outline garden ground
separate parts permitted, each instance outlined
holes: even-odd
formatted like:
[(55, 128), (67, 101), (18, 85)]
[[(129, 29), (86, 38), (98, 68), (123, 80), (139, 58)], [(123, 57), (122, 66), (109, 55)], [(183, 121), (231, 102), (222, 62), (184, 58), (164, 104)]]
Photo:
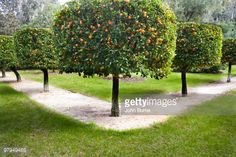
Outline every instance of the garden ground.
[[(157, 122), (162, 122), (168, 119), (170, 115), (174, 115), (179, 114), (191, 107), (199, 104), (203, 102), (211, 99), (219, 95), (236, 88), (236, 78), (233, 78), (233, 82), (231, 84), (225, 83), (225, 81), (213, 83), (206, 85), (190, 89), (191, 96), (184, 98), (177, 94), (165, 94), (164, 98), (173, 99), (178, 99), (176, 106), (171, 108), (166, 109), (172, 111), (165, 111), (164, 115), (156, 112), (154, 116), (124, 116), (116, 118), (109, 117), (111, 105), (107, 102), (94, 98), (71, 92), (50, 86), (51, 89), (49, 93), (42, 93), (42, 85), (43, 84), (28, 80), (25, 80), (20, 83), (13, 83), (11, 84), (16, 90), (21, 91), (27, 94), (34, 100), (44, 105), (45, 106), (72, 117), (78, 119), (83, 122), (90, 123), (94, 123), (102, 127), (114, 129), (118, 130), (122, 130), (138, 128), (147, 127)], [(11, 81), (15, 79), (10, 77), (0, 80)], [(159, 99), (161, 95), (152, 95), (151, 98)]]
[[(22, 154), (22, 156), (149, 156), (171, 156), (174, 154), (177, 156), (236, 156), (236, 100), (235, 91), (207, 102), (195, 107), (186, 114), (171, 118), (165, 123), (160, 123), (146, 129), (138, 129), (130, 131), (124, 131), (120, 132), (109, 130), (105, 130), (98, 128), (94, 125), (89, 124), (85, 124), (47, 109), (31, 100), (25, 95), (12, 89), (8, 85), (0, 83), (0, 133), (0, 156), (15, 156), (15, 154), (3, 154), (2, 149), (6, 147), (23, 147), (27, 148), (27, 154)], [(202, 114), (203, 111), (208, 114)]]
[[(111, 101), (111, 95), (112, 81), (107, 79), (100, 78), (96, 76), (92, 78), (87, 78), (79, 77), (78, 74), (65, 74), (61, 75), (57, 73), (50, 73), (50, 77), (49, 80), (50, 84), (63, 89), (89, 96), (96, 97), (103, 100)], [(181, 81), (179, 73), (172, 73), (168, 77), (161, 80), (152, 79), (152, 78), (134, 80), (135, 81), (121, 81), (120, 86), (120, 97), (123, 97), (127, 95), (154, 94), (159, 94), (163, 93), (176, 92), (180, 91), (181, 87)], [(188, 87), (194, 87), (205, 84), (214, 82), (223, 79), (227, 74), (202, 74), (198, 73), (194, 74), (190, 72), (187, 76), (188, 80)], [(33, 80), (39, 82), (43, 82), (43, 75), (41, 71), (19, 71), (25, 78)], [(235, 67), (233, 73), (236, 73)]]

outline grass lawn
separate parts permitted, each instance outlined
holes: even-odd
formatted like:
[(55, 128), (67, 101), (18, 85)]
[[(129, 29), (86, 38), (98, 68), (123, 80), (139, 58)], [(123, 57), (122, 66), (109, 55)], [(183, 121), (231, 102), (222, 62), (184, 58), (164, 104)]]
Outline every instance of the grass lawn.
[[(178, 156), (176, 157), (185, 156), (202, 156), (223, 157), (236, 156), (236, 95), (230, 95), (223, 96), (195, 108), (186, 115), (179, 116), (171, 119), (163, 124), (157, 124), (151, 128), (120, 132), (105, 130), (98, 128), (94, 125), (87, 125), (50, 111), (42, 107), (23, 94), (15, 91), (6, 85), (0, 83), (0, 156), (14, 156), (17, 154), (4, 154), (2, 150), (5, 147), (27, 147), (27, 154), (21, 154), (25, 156), (53, 156), (57, 157), (62, 156), (109, 156), (145, 156), (149, 157), (154, 156)], [(232, 116), (211, 116), (203, 115), (201, 116), (191, 115), (191, 113), (197, 113), (203, 111), (208, 114), (212, 113), (216, 114), (221, 113), (227, 114), (228, 111)], [(236, 94), (236, 92), (231, 93)]]
[[(110, 101), (111, 95), (112, 82), (96, 76), (92, 78), (86, 78), (80, 77), (76, 74), (62, 74), (64, 75), (56, 74), (50, 74), (49, 82), (53, 85), (62, 88), (72, 91), (72, 92), (76, 92), (90, 96), (94, 96), (104, 100)], [(169, 77), (161, 80), (157, 80), (149, 78), (142, 82), (120, 82), (120, 96), (129, 95), (135, 94), (133, 95), (141, 94), (159, 94), (165, 92), (176, 92), (181, 90), (181, 82), (179, 73), (172, 73)], [(221, 79), (227, 75), (223, 74), (187, 74), (189, 87), (197, 86), (203, 84), (216, 81)], [(41, 71), (21, 71), (20, 73), (25, 77), (37, 81), (42, 82), (43, 79), (43, 75)]]

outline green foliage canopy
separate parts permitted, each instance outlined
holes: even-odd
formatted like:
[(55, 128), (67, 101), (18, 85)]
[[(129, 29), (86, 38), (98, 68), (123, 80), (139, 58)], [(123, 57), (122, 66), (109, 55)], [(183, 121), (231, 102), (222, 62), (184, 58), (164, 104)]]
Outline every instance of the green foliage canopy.
[(0, 38), (0, 69), (7, 69), (12, 68), (18, 66), (18, 63), (16, 55), (14, 49), (13, 37), (9, 36), (5, 36), (1, 35)]
[(25, 28), (16, 32), (14, 36), (15, 46), (16, 53), (20, 63), (20, 67), (24, 69), (52, 69), (57, 67), (58, 60), (57, 62), (58, 57), (55, 51), (53, 34), (50, 30), (46, 29), (29, 28)]
[(133, 72), (140, 72), (145, 76), (148, 74), (158, 79), (166, 76), (170, 71), (176, 45), (176, 19), (173, 12), (159, 0), (141, 0), (143, 1), (135, 0), (105, 0), (101, 1), (95, 0), (90, 1), (80, 1), (80, 4), (73, 2), (68, 3), (66, 7), (56, 14), (54, 21), (54, 30), (57, 40), (56, 42), (60, 52), (60, 64), (63, 71), (70, 72), (77, 72), (86, 76), (91, 76), (95, 74), (101, 75), (118, 74), (129, 75)]
[(222, 61), (223, 63), (230, 62), (235, 64), (236, 62), (236, 39), (227, 39), (223, 41), (223, 54)]
[(220, 64), (221, 60), (222, 52), (222, 39), (223, 37), (221, 28), (215, 25), (205, 24), (186, 23), (182, 23), (178, 25), (177, 37), (177, 41), (176, 56), (174, 60), (174, 64), (177, 69), (181, 71), (187, 71), (192, 68), (201, 68), (208, 67)]

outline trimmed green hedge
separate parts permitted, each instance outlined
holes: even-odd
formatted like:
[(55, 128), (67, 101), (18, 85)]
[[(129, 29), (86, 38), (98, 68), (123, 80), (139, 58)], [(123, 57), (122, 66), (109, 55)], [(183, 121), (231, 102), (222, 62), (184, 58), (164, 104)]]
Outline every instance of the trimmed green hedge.
[(152, 72), (153, 76), (159, 78), (166, 76), (170, 72), (171, 62), (173, 58), (175, 49), (175, 42), (176, 20), (173, 12), (158, 0), (153, 1), (145, 0), (142, 1), (134, 0), (127, 2), (119, 0), (115, 1), (109, 0), (104, 0), (101, 2), (95, 0), (91, 1), (81, 2), (81, 4), (71, 2), (62, 10), (57, 14), (54, 20), (54, 30), (57, 41), (57, 45), (61, 52), (61, 60), (62, 70), (69, 72), (73, 72), (84, 73), (84, 75), (89, 76), (96, 74), (102, 75), (115, 74), (120, 74), (129, 75), (133, 72), (143, 72), (139, 69), (147, 69)]
[(227, 63), (230, 62), (235, 64), (236, 62), (236, 39), (227, 39), (223, 41), (223, 52), (222, 61), (223, 63)]
[(85, 76), (93, 76), (94, 74), (105, 75), (113, 74), (113, 78), (117, 81), (119, 75), (124, 75), (129, 76), (134, 72), (141, 72), (143, 76), (151, 75), (153, 77), (160, 79), (166, 76), (170, 72), (176, 46), (176, 18), (173, 12), (159, 0), (149, 1), (151, 0), (101, 0), (92, 0), (90, 1), (83, 1), (79, 4), (75, 2), (67, 3), (66, 7), (56, 14), (54, 21), (54, 30), (57, 42), (57, 46), (60, 52), (60, 66), (62, 71), (69, 72), (76, 72)]
[(221, 28), (215, 25), (207, 24), (184, 23), (178, 25), (177, 37), (177, 41), (176, 56), (174, 60), (174, 66), (178, 68), (181, 71), (187, 71), (192, 68), (201, 68), (210, 67), (215, 65), (219, 65), (221, 63), (222, 49), (222, 43), (223, 37)]
[(220, 65), (221, 61), (222, 53), (222, 44), (223, 36), (221, 27), (215, 26), (217, 25), (205, 24), (186, 23), (182, 23), (178, 25), (177, 36), (177, 41), (176, 56), (174, 60), (174, 65), (176, 69), (182, 73), (182, 92), (183, 96), (187, 96), (187, 90), (186, 73), (195, 68), (204, 68), (213, 66), (218, 65)]
[(14, 50), (14, 46), (13, 37), (9, 36), (6, 36), (0, 35), (0, 69), (4, 69), (5, 70), (16, 67), (17, 65), (18, 67), (18, 61)]
[(14, 36), (15, 46), (16, 53), (20, 63), (20, 67), (24, 69), (52, 69), (57, 68), (58, 62), (58, 56), (55, 51), (53, 34), (50, 30), (46, 29), (29, 28), (25, 28), (16, 32)]

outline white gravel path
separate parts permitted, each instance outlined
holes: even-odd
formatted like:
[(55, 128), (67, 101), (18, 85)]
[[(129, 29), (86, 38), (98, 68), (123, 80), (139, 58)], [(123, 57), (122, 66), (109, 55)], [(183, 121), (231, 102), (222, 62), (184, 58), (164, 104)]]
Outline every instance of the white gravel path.
[[(232, 83), (228, 83), (221, 81), (214, 83), (205, 85), (200, 87), (190, 88), (188, 93), (192, 93), (187, 97), (183, 98), (178, 94), (167, 94), (168, 98), (177, 98), (178, 100), (176, 107), (171, 109), (173, 111), (169, 112), (169, 115), (136, 115), (123, 115), (117, 118), (109, 117), (111, 106), (110, 102), (103, 101), (96, 98), (90, 97), (77, 93), (73, 93), (69, 91), (51, 86), (50, 87), (50, 92), (46, 93), (42, 92), (42, 84), (34, 81), (22, 79), (24, 80), (20, 83), (16, 83), (14, 77), (11, 73), (7, 73), (8, 78), (0, 78), (0, 82), (9, 83), (12, 87), (18, 91), (25, 93), (32, 99), (47, 107), (56, 111), (72, 117), (86, 123), (94, 123), (101, 127), (117, 130), (127, 130), (131, 129), (149, 127), (155, 123), (162, 122), (166, 121), (171, 115), (175, 115), (181, 113), (191, 106), (200, 104), (205, 101), (210, 100), (215, 97), (223, 94), (236, 88), (236, 78), (232, 78)], [(161, 97), (155, 94), (154, 98), (159, 98)]]

